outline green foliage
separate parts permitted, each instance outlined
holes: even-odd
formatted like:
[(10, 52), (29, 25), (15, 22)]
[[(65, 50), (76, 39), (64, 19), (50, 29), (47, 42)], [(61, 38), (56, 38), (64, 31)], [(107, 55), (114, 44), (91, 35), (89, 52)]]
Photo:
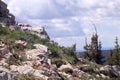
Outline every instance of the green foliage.
[(64, 64), (66, 63), (61, 59), (56, 58), (52, 58), (54, 59), (50, 59), (52, 60), (52, 64), (56, 64), (57, 67), (59, 67)]
[(98, 64), (102, 64), (106, 61), (102, 59), (104, 59), (104, 55), (103, 57), (102, 52), (101, 48), (102, 48), (101, 42), (98, 41), (98, 37), (97, 33), (91, 37), (91, 42), (88, 46), (87, 41), (85, 47), (84, 45), (85, 52), (84, 53), (84, 57), (91, 61), (93, 61), (97, 63)]
[(0, 34), (5, 35), (6, 35), (10, 34), (10, 31), (8, 27), (5, 28), (1, 27), (0, 30)]
[(100, 73), (105, 75), (108, 76), (109, 76), (109, 72), (105, 70), (101, 70), (103, 71), (100, 71)]
[(26, 54), (21, 54), (20, 59), (20, 61), (24, 62), (22, 61), (27, 61), (27, 57)]
[(113, 51), (111, 49), (110, 52), (108, 59), (108, 64), (110, 65), (114, 65), (113, 58), (112, 59), (113, 55)]
[(68, 74), (72, 74), (73, 72), (73, 70), (69, 68), (65, 68), (61, 71), (67, 73)]
[(115, 43), (115, 49), (112, 51), (111, 49), (110, 54), (108, 60), (108, 64), (111, 65), (120, 65), (119, 60), (120, 62), (119, 51), (120, 53), (119, 49), (118, 38), (116, 36)]
[(10, 65), (20, 65), (23, 61), (27, 61), (27, 57), (26, 54), (21, 51), (17, 51), (19, 52), (13, 53), (13, 55), (12, 55), (7, 59), (7, 63)]
[(77, 53), (75, 51), (74, 47), (70, 47), (64, 48), (59, 47), (57, 44), (49, 44), (48, 46), (52, 53), (52, 54), (49, 55), (49, 58), (53, 61), (51, 62), (57, 65), (57, 67), (59, 67), (63, 64), (66, 62), (64, 61), (66, 61), (72, 64), (77, 64), (78, 60)]
[(73, 45), (72, 47), (63, 48), (63, 58), (68, 62), (72, 64), (77, 64), (78, 60), (78, 57), (76, 51), (75, 53), (75, 49)]
[[(42, 39), (36, 35), (29, 32), (26, 32), (19, 29), (12, 30), (12, 31), (7, 27), (1, 27), (0, 32), (0, 40), (4, 41), (6, 43), (11, 44), (12, 41), (14, 43), (16, 39), (17, 40), (20, 40), (27, 41), (27, 48), (32, 49), (36, 48), (32, 45), (38, 43), (42, 44), (47, 45), (47, 44), (49, 41), (49, 39)], [(21, 50), (25, 49), (24, 48), (24, 47), (20, 45), (16, 45), (14, 44), (14, 46)]]
[(54, 44), (50, 44), (49, 43), (48, 48), (51, 50), (52, 54), (48, 56), (51, 58), (61, 58), (62, 49), (58, 46)]
[(24, 46), (20, 44), (15, 44), (15, 46), (14, 47), (19, 50), (22, 51), (24, 50)]
[[(18, 54), (21, 54), (21, 51), (25, 51), (24, 50), (25, 47), (19, 44), (15, 44), (15, 40), (22, 40), (27, 42), (27, 47), (28, 49), (32, 49), (36, 48), (32, 45), (35, 44), (42, 44), (48, 46), (48, 47), (51, 51), (53, 53), (49, 55), (49, 58), (53, 60), (51, 61), (56, 64), (58, 67), (63, 63), (66, 61), (67, 61), (72, 64), (76, 64), (77, 61), (78, 63), (78, 58), (75, 51), (76, 49), (76, 45), (75, 43), (72, 47), (62, 48), (60, 46), (59, 47), (57, 43), (51, 44), (49, 41), (49, 39), (42, 39), (38, 36), (30, 32), (27, 32), (26, 30), (26, 32), (19, 29), (11, 30), (7, 27), (3, 27), (5, 28), (1, 28), (0, 31), (0, 40), (1, 40), (6, 43), (13, 46), (12, 47), (14, 50), (16, 56), (16, 54), (18, 55), (21, 56), (21, 55)], [(7, 62), (9, 63), (12, 64), (14, 64), (14, 62), (17, 62), (16, 65), (21, 63), (18, 62), (20, 61), (24, 61), (26, 60), (26, 56), (24, 55), (23, 54), (22, 57), (18, 57), (21, 59), (15, 59), (12, 55), (9, 60), (12, 60)], [(57, 59), (59, 60), (56, 60)]]
[(11, 55), (7, 61), (8, 64), (11, 65), (20, 65), (20, 63), (21, 63), (19, 59), (19, 55), (18, 54), (14, 54), (12, 55)]

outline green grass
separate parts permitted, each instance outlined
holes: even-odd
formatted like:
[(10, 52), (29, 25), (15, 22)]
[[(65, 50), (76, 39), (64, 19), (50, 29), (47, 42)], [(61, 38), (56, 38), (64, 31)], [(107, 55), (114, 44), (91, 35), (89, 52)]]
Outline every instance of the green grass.
[(32, 45), (38, 43), (42, 44), (45, 44), (50, 40), (46, 39), (42, 39), (36, 35), (29, 32), (26, 32), (19, 29), (12, 30), (12, 32), (8, 27), (2, 28), (4, 27), (1, 27), (0, 32), (0, 40), (2, 40), (4, 42), (8, 44), (11, 44), (16, 45), (14, 44), (15, 40), (22, 40), (27, 41), (28, 45), (28, 49), (29, 48), (31, 49), (35, 47)]
[[(20, 45), (15, 44), (15, 40), (23, 40), (27, 42), (28, 43), (27, 46), (28, 49), (32, 49), (36, 48), (32, 45), (34, 44), (38, 44), (36, 43), (41, 44), (48, 46), (49, 50), (50, 49), (52, 53), (53, 54), (49, 55), (50, 60), (51, 58), (54, 64), (55, 63), (59, 66), (61, 63), (62, 62), (66, 61), (72, 64), (75, 64), (77, 61), (78, 60), (75, 52), (73, 49), (73, 47), (62, 48), (57, 45), (59, 44), (51, 44), (49, 41), (49, 39), (42, 39), (36, 35), (31, 33), (31, 32), (28, 31), (26, 32), (19, 29), (11, 30), (7, 27), (3, 28), (4, 27), (1, 27), (0, 32), (0, 40), (1, 40), (5, 43), (9, 45), (13, 45), (13, 47), (15, 50), (15, 52), (16, 54), (24, 50), (24, 48)], [(56, 63), (56, 59), (58, 59), (59, 64)], [(23, 61), (25, 58), (25, 56), (22, 57), (24, 57)]]
[(36, 77), (32, 74), (30, 73), (28, 74), (19, 74), (18, 78), (20, 79), (18, 80), (34, 80), (35, 78)]

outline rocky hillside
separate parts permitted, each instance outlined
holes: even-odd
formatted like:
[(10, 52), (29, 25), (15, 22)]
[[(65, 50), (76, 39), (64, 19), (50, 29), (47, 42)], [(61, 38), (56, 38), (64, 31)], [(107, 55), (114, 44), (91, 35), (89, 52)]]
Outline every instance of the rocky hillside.
[[(1, 24), (7, 24), (1, 27), (0, 28), (0, 80), (120, 80), (120, 66), (115, 66), (117, 65), (111, 66), (107, 65), (105, 66), (96, 64), (96, 63), (88, 61), (88, 60), (81, 58), (76, 54), (75, 49), (75, 45), (74, 45), (70, 47), (60, 47), (57, 42), (52, 41), (48, 38), (43, 38), (38, 35), (40, 35), (44, 33), (40, 32), (32, 31), (30, 27), (29, 29), (27, 24), (27, 28), (24, 28), (19, 25), (14, 27), (15, 28), (7, 27), (6, 26), (12, 25), (13, 22), (15, 22), (14, 19), (9, 16), (9, 12), (7, 9), (7, 5), (0, 1), (0, 4), (2, 4), (0, 8), (2, 14), (3, 11), (8, 11), (5, 16), (4, 13), (1, 18)], [(6, 19), (8, 19), (10, 23), (6, 22), (5, 23)]]

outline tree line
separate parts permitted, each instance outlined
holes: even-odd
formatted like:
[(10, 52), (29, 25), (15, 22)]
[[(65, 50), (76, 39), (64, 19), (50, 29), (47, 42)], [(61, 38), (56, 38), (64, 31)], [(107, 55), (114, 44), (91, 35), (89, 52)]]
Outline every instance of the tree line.
[[(99, 36), (98, 38), (97, 30), (96, 33), (93, 34), (91, 38), (91, 41), (88, 45), (87, 40), (86, 38), (85, 41), (84, 51), (85, 49), (84, 54), (84, 58), (85, 58), (98, 64), (102, 64), (103, 65), (106, 61), (105, 60), (105, 56), (103, 56), (102, 47), (101, 41), (99, 41)], [(115, 45), (114, 49), (110, 50), (110, 52), (107, 61), (108, 59), (108, 64), (111, 65), (120, 65), (120, 49), (118, 41), (118, 37), (116, 37), (115, 41)]]

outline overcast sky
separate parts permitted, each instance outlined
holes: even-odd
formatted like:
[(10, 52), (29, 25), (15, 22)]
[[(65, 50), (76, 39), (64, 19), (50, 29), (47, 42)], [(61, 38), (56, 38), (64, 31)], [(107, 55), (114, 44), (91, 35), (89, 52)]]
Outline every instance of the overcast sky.
[(103, 49), (114, 47), (114, 42), (116, 34), (120, 39), (120, 0), (4, 0), (8, 5), (8, 9), (9, 9), (11, 13), (15, 15), (17, 21), (19, 22), (28, 23), (34, 26), (44, 25), (51, 39), (57, 42), (61, 45), (66, 46), (70, 46), (75, 43), (77, 44), (77, 50), (83, 50), (84, 42), (85, 37), (86, 37), (90, 38), (91, 36), (94, 32), (94, 28), (91, 22), (91, 21), (95, 24), (96, 24), (99, 36), (99, 38), (101, 41), (103, 45)]

